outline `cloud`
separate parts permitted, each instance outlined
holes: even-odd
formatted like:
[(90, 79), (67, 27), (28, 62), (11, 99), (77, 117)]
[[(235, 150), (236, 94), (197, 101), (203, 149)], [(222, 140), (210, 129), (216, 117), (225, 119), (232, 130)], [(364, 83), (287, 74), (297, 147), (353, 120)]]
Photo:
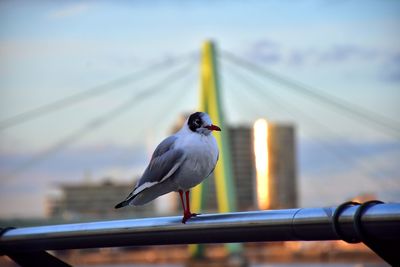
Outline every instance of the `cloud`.
[(254, 43), (251, 46), (246, 53), (247, 54), (246, 56), (251, 59), (255, 61), (260, 61), (264, 63), (277, 63), (281, 61), (282, 59), (282, 55), (280, 50), (280, 46), (276, 42), (266, 39), (265, 40), (261, 40)]
[[(146, 161), (146, 150), (144, 146), (140, 145), (131, 146), (113, 145), (108, 145), (88, 147), (71, 148), (61, 151), (51, 157), (45, 158), (23, 171), (18, 172), (19, 168), (29, 162), (42, 156), (38, 154), (15, 152), (0, 152), (0, 174), (4, 177), (0, 182), (1, 185), (7, 184), (7, 180), (21, 181), (29, 176), (33, 174), (37, 174), (49, 176), (56, 181), (58, 177), (75, 176), (80, 176), (85, 170), (90, 170), (101, 175), (107, 175), (107, 170), (125, 169), (131, 169), (137, 167), (142, 167)], [(17, 174), (15, 178), (6, 175), (13, 172)], [(129, 173), (128, 176), (136, 175), (138, 173)]]
[[(339, 170), (353, 168), (358, 164), (357, 162), (362, 161), (376, 155), (388, 155), (393, 152), (400, 151), (400, 143), (396, 142), (376, 142), (372, 141), (368, 142), (358, 142), (347, 140), (339, 140), (319, 141), (304, 139), (299, 144), (299, 156), (300, 164), (302, 167), (302, 171), (307, 175), (316, 173), (320, 171), (324, 171), (328, 168)], [(339, 169), (338, 165), (342, 166)]]
[(400, 199), (400, 185), (397, 180), (399, 173), (398, 166), (398, 162), (395, 158), (400, 156), (398, 152), (390, 156), (389, 154), (372, 157), (368, 159), (364, 159), (365, 164), (371, 164), (371, 169), (381, 170), (383, 168), (396, 174), (396, 176), (388, 177), (383, 177), (374, 173), (368, 173), (368, 175), (359, 172), (359, 168), (364, 168), (364, 164), (356, 164), (352, 169), (340, 172), (333, 172), (325, 171), (323, 175), (304, 175), (300, 181), (300, 194), (302, 197), (302, 206), (319, 206), (336, 205), (362, 194), (366, 193), (375, 195), (379, 199), (386, 202), (398, 202)]
[(75, 3), (77, 4), (70, 5), (58, 10), (54, 11), (49, 14), (49, 17), (53, 19), (59, 19), (76, 16), (81, 14), (87, 11), (90, 7), (88, 3)]
[(325, 51), (323, 51), (318, 55), (319, 61), (323, 63), (330, 62), (344, 62), (352, 60), (370, 60), (375, 58), (378, 56), (378, 52), (375, 49), (363, 47), (351, 44), (338, 44), (340, 45), (335, 45), (329, 48)]
[(392, 83), (399, 83), (400, 81), (400, 52), (398, 53), (393, 55), (388, 61), (388, 62), (383, 65), (381, 72), (381, 76), (383, 81), (386, 81)]
[(392, 49), (385, 47), (364, 46), (352, 43), (336, 43), (320, 47), (301, 47), (291, 46), (266, 38), (252, 43), (246, 48), (243, 53), (245, 57), (252, 61), (272, 66), (277, 65), (291, 67), (301, 67), (305, 68), (312, 67), (322, 67), (326, 68), (348, 66), (347, 72), (365, 72), (369, 76), (377, 80), (390, 83), (400, 83), (400, 49)]
[(400, 173), (398, 162), (400, 155), (400, 143), (384, 142), (346, 142), (338, 141), (330, 142), (330, 146), (338, 151), (331, 151), (324, 149), (318, 149), (317, 144), (310, 141), (305, 141), (301, 143), (299, 151), (299, 157), (301, 169), (300, 190), (302, 198), (302, 205), (307, 206), (336, 205), (360, 194), (367, 193), (371, 193), (376, 195), (376, 197), (384, 201), (400, 201), (400, 184), (398, 180)]
[(394, 55), (396, 55), (396, 51), (388, 51), (384, 48), (370, 47), (366, 47), (349, 43), (340, 43), (318, 48), (314, 47), (291, 47), (269, 39), (262, 39), (253, 43), (246, 49), (244, 54), (250, 59), (263, 63), (276, 64), (280, 63), (288, 65), (296, 65), (294, 66), (309, 64), (339, 64), (351, 62), (369, 62), (386, 61), (391, 60)]
[(310, 51), (294, 50), (290, 52), (288, 56), (287, 64), (292, 65), (299, 66), (305, 64), (310, 57), (310, 55), (313, 53)]

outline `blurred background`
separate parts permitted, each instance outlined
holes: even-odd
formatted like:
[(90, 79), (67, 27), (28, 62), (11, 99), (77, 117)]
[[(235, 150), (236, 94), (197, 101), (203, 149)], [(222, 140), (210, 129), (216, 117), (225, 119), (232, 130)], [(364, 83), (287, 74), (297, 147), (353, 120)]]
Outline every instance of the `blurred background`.
[[(398, 202), (400, 198), (400, 106), (400, 2), (387, 0), (383, 1), (177, 1), (0, 1), (0, 226), (24, 226), (124, 218), (149, 217), (182, 214), (176, 194), (170, 194), (146, 206), (114, 211), (113, 206), (127, 195), (144, 169), (156, 145), (180, 126), (186, 116), (199, 107), (201, 46), (205, 40), (212, 40), (216, 47), (222, 109), (230, 138), (232, 162), (238, 210), (333, 206), (349, 200), (379, 199), (386, 202)], [(342, 242), (289, 242), (276, 244), (246, 244), (244, 253), (251, 266), (299, 266), (307, 264), (339, 266), (382, 265), (382, 261), (362, 245), (348, 245)], [(64, 251), (61, 257), (74, 265), (123, 266), (117, 264), (130, 264), (182, 266), (190, 259), (185, 246), (163, 247), (164, 254), (158, 248), (82, 250)], [(261, 188), (254, 147), (257, 128), (267, 127), (270, 136), (267, 150), (270, 158), (269, 199), (266, 205), (259, 196)], [(209, 245), (205, 252), (211, 262), (226, 258), (226, 252), (221, 245)], [(213, 178), (208, 183), (211, 192), (206, 208), (207, 213), (217, 211)], [(10, 264), (3, 256), (1, 262)]]

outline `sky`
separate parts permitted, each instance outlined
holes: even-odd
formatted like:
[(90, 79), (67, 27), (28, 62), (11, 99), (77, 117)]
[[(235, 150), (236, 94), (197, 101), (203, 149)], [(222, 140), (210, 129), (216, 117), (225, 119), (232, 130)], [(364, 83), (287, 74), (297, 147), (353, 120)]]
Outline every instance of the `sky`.
[[(218, 51), (226, 51), (314, 89), (373, 112), (399, 129), (400, 71), (400, 1), (310, 1), (178, 1), (0, 1), (0, 126), (9, 118), (64, 98), (110, 82), (115, 89), (5, 129), (0, 129), (0, 218), (45, 216), (46, 199), (56, 192), (57, 184), (86, 180), (98, 181), (110, 176), (116, 181), (130, 181), (141, 173), (152, 150), (168, 134), (180, 114), (195, 110), (197, 106), (199, 65), (198, 58), (204, 40), (214, 40)], [(297, 90), (291, 90), (232, 64), (225, 55), (218, 60), (224, 111), (230, 125), (250, 125), (259, 117), (266, 117), (269, 121), (294, 123), (297, 131), (300, 202), (303, 207), (337, 204), (360, 193), (372, 192), (385, 201), (400, 201), (400, 153), (399, 132), (388, 131), (304, 95)], [(162, 81), (183, 67), (184, 75), (172, 83)], [(131, 82), (120, 86), (114, 81), (131, 73), (135, 75)], [(236, 71), (250, 80), (254, 87), (237, 80)], [(141, 74), (142, 70), (159, 63), (163, 64), (150, 73)], [(129, 106), (122, 112), (115, 112), (121, 105)], [(155, 93), (144, 94), (152, 88), (156, 88)]]

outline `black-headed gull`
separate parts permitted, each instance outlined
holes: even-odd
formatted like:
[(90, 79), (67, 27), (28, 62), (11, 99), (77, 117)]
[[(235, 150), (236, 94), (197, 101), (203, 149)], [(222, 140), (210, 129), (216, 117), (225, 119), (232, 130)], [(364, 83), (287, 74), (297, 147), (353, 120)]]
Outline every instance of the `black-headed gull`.
[[(197, 215), (190, 212), (189, 197), (189, 190), (200, 183), (211, 174), (215, 167), (217, 162), (219, 153), (217, 143), (211, 131), (222, 131), (218, 126), (212, 124), (211, 120), (208, 114), (203, 112), (197, 112), (190, 115), (181, 129), (175, 134), (165, 139), (158, 145), (153, 154), (149, 164), (133, 190), (125, 200), (115, 206), (116, 209), (129, 205), (137, 206), (145, 204), (164, 194), (174, 191), (179, 192), (184, 212), (183, 214), (182, 223), (186, 223), (187, 220)], [(185, 193), (186, 205), (184, 200), (183, 193)]]

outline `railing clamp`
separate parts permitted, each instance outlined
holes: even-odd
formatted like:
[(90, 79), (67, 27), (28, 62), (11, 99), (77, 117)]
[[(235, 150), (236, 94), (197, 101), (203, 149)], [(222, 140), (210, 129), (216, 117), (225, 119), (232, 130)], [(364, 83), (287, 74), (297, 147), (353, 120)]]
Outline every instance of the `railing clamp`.
[(348, 243), (358, 243), (362, 241), (358, 239), (355, 237), (351, 238), (347, 238), (342, 232), (339, 225), (339, 218), (342, 212), (349, 207), (352, 206), (360, 205), (360, 203), (352, 201), (348, 201), (343, 203), (336, 208), (332, 217), (332, 223), (333, 229), (337, 236), (341, 239)]

